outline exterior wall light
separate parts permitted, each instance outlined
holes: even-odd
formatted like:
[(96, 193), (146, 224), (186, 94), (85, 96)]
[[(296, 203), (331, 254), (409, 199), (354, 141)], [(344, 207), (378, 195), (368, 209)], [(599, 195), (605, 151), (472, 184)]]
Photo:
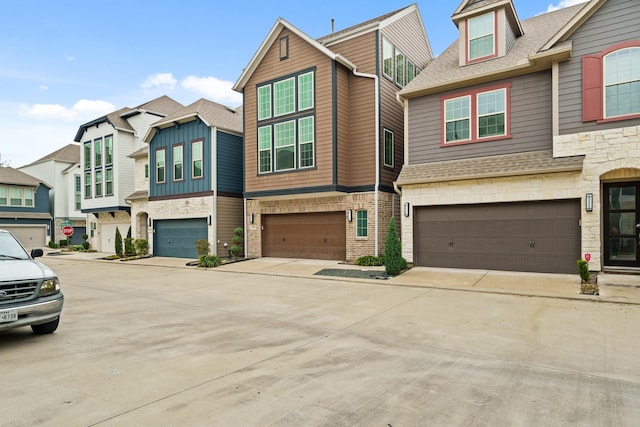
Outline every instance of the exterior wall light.
[(352, 222), (353, 219), (352, 210), (347, 210), (347, 218), (348, 222)]
[(585, 200), (585, 208), (587, 212), (592, 212), (593, 210), (593, 194), (591, 193), (586, 193)]
[(252, 213), (254, 212), (250, 213), (250, 223), (253, 224), (255, 219), (254, 217), (254, 213)]
[(409, 217), (410, 215), (410, 206), (409, 202), (405, 202), (404, 207), (404, 215), (405, 217)]

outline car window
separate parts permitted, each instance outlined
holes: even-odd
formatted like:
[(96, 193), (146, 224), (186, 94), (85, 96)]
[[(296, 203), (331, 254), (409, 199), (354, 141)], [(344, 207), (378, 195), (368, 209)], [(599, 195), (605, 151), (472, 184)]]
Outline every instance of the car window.
[(24, 249), (15, 238), (11, 234), (2, 232), (0, 235), (0, 260), (9, 259), (28, 259), (28, 255)]

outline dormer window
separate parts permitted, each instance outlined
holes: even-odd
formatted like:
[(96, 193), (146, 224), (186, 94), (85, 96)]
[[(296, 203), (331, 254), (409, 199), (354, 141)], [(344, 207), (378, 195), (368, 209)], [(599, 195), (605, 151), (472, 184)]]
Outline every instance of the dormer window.
[(496, 56), (495, 29), (495, 14), (493, 12), (472, 18), (467, 21), (467, 33), (468, 37), (467, 50), (468, 53), (467, 58), (470, 62), (482, 59), (485, 59)]

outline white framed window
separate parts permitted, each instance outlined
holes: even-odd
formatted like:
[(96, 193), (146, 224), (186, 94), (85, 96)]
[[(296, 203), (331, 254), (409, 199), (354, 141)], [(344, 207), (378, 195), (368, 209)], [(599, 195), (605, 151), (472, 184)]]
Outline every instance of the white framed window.
[(383, 46), (382, 50), (383, 56), (383, 75), (394, 81), (394, 47), (392, 43), (387, 39), (383, 37)]
[(166, 150), (164, 148), (156, 150), (156, 183), (166, 183)]
[(95, 197), (102, 197), (103, 193), (102, 191), (103, 183), (103, 175), (102, 170), (97, 170), (94, 175), (95, 177), (95, 188), (94, 186), (95, 192)]
[(266, 85), (264, 86), (258, 87), (257, 91), (258, 101), (258, 120), (262, 120), (270, 118), (272, 115), (271, 85)]
[(356, 210), (356, 237), (360, 238), (364, 238), (368, 237), (368, 211), (364, 210)]
[(274, 107), (274, 116), (280, 116), (292, 113), (295, 111), (295, 79), (293, 77), (273, 83)]
[(102, 165), (102, 138), (99, 138), (94, 140), (94, 167), (101, 167)]
[(298, 120), (298, 133), (299, 155), (299, 167), (302, 168), (314, 167), (314, 149), (315, 151), (314, 142), (315, 139), (314, 116), (302, 118)]
[(396, 49), (396, 53), (395, 57), (396, 61), (396, 84), (401, 87), (404, 87), (406, 79), (405, 78), (405, 57), (403, 53)]
[(314, 72), (308, 72), (298, 76), (298, 111), (310, 109), (314, 107)]
[(502, 136), (506, 134), (506, 89), (499, 89), (491, 91), (477, 94), (477, 112), (478, 116), (477, 123), (477, 138), (483, 138), (497, 136)]
[(288, 122), (279, 123), (274, 125), (275, 166), (276, 171), (290, 170), (295, 168), (296, 146), (296, 136), (295, 121), (286, 121)]
[(183, 172), (183, 144), (173, 145), (172, 150), (173, 174), (173, 181), (181, 181), (184, 179)]
[(604, 117), (607, 118), (640, 114), (640, 47), (632, 47), (615, 51), (604, 56)]
[(467, 47), (468, 60), (475, 60), (481, 58), (495, 56), (495, 14), (493, 12), (468, 19), (467, 35), (468, 41)]
[(105, 192), (106, 196), (111, 196), (114, 194), (113, 191), (113, 169), (108, 167), (105, 171)]
[(394, 133), (387, 129), (383, 129), (384, 147), (384, 165), (388, 167), (394, 167)]
[(92, 179), (91, 172), (85, 172), (84, 177), (84, 189), (85, 193), (84, 195), (85, 199), (88, 199), (92, 197)]
[(445, 143), (470, 140), (471, 136), (471, 128), (470, 124), (471, 120), (471, 96), (461, 96), (463, 97), (454, 98), (445, 100), (444, 104), (445, 114)]
[(192, 178), (196, 179), (203, 177), (203, 140), (198, 140), (196, 141), (192, 141), (191, 145), (192, 163)]
[(272, 171), (272, 126), (264, 126), (259, 128), (258, 129), (258, 141), (259, 173), (267, 173)]

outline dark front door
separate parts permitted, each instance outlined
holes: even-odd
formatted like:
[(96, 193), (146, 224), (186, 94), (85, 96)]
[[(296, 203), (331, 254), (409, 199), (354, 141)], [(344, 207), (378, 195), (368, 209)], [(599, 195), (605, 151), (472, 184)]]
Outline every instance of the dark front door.
[(604, 236), (605, 264), (609, 266), (640, 267), (638, 253), (640, 229), (638, 227), (640, 220), (638, 213), (640, 211), (638, 203), (639, 197), (640, 181), (630, 183), (613, 183), (604, 185)]

